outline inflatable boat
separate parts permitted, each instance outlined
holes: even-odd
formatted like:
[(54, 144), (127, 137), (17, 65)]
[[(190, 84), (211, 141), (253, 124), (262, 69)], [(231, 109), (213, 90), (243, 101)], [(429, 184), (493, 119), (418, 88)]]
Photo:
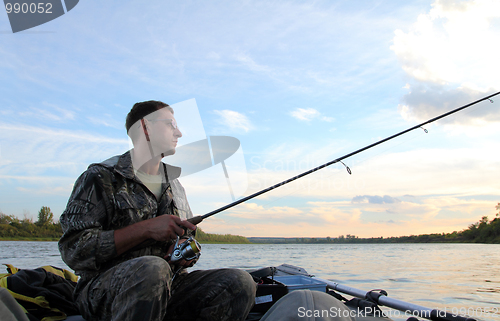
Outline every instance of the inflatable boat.
[[(387, 291), (379, 290), (365, 291), (313, 276), (303, 268), (287, 264), (274, 267), (267, 267), (249, 271), (257, 284), (257, 290), (254, 307), (245, 321), (257, 321), (263, 319), (267, 321), (282, 320), (345, 320), (368, 321), (416, 321), (426, 319), (436, 321), (476, 321), (472, 318), (444, 311), (425, 307), (389, 297)], [(31, 270), (19, 270), (11, 265), (7, 265), (9, 273), (0, 275), (0, 319), (4, 320), (4, 313), (18, 309), (18, 318), (8, 320), (28, 320), (26, 313), (30, 316), (30, 320), (53, 320), (86, 321), (78, 313), (72, 300), (72, 294), (77, 278), (72, 272), (49, 266)], [(314, 297), (323, 302), (324, 310), (314, 309)], [(296, 298), (305, 298), (305, 302), (312, 302), (312, 305), (298, 303)], [(269, 318), (270, 314), (275, 316), (276, 310), (280, 318)], [(342, 308), (335, 311), (334, 306)], [(16, 278), (9, 281), (10, 276)], [(55, 285), (59, 291), (54, 291)], [(345, 318), (335, 319), (336, 316)]]
[[(281, 298), (293, 291), (307, 289), (313, 291), (319, 291), (327, 293), (345, 304), (351, 311), (346, 314), (359, 321), (374, 321), (403, 320), (414, 321), (426, 319), (436, 321), (475, 321), (475, 319), (441, 310), (429, 308), (389, 297), (387, 292), (383, 290), (377, 290), (365, 291), (320, 278), (315, 277), (302, 268), (287, 264), (283, 264), (276, 267), (270, 267), (248, 272), (259, 281), (255, 305), (247, 320), (259, 320), (261, 313), (266, 311)], [(335, 314), (335, 311), (306, 311), (299, 308), (296, 315), (307, 317), (307, 312), (314, 318), (314, 312), (330, 314)]]

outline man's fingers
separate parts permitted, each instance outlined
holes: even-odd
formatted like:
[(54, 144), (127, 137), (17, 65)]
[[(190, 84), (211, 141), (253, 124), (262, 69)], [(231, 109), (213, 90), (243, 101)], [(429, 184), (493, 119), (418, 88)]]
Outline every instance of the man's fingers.
[(178, 225), (183, 226), (187, 228), (192, 230), (196, 230), (196, 225), (192, 224), (192, 223), (186, 220), (183, 220), (176, 216), (172, 215), (171, 216), (170, 218)]
[(179, 224), (187, 228), (192, 230), (196, 230), (197, 226), (193, 224), (186, 220), (182, 220)]
[(180, 218), (176, 216), (170, 215), (169, 216), (169, 229), (171, 229), (171, 233), (170, 234), (174, 240), (177, 236), (182, 236), (184, 233), (184, 231), (180, 225), (182, 224), (182, 222)]
[[(197, 226), (185, 220), (183, 220), (176, 216), (172, 215), (163, 215), (157, 218), (163, 221), (165, 225), (162, 224), (154, 228), (162, 230), (163, 237), (167, 237), (170, 239), (175, 239), (179, 236), (183, 236), (186, 232), (186, 228), (187, 229), (195, 230)], [(157, 231), (160, 232), (160, 230)]]
[(182, 236), (184, 233), (184, 229), (182, 229), (179, 225), (175, 224), (174, 229), (175, 234), (179, 236)]

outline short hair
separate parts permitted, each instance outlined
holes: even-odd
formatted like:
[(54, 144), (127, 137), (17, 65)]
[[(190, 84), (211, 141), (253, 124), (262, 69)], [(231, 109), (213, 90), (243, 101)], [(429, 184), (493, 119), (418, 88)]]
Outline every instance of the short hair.
[(149, 101), (139, 102), (134, 105), (126, 117), (126, 121), (125, 125), (127, 133), (133, 125), (138, 121), (143, 118), (152, 113), (163, 108), (166, 108), (173, 113), (174, 113), (173, 109), (167, 104), (160, 101), (151, 100)]

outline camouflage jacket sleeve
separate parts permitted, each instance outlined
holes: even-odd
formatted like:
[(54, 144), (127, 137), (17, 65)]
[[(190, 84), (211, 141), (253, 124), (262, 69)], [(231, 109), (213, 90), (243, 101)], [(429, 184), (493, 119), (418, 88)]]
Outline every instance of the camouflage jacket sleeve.
[(111, 179), (108, 171), (98, 167), (90, 167), (87, 171), (82, 174), (76, 182), (66, 208), (61, 216), (60, 221), (64, 233), (59, 242), (59, 248), (63, 259), (73, 270), (99, 270), (102, 264), (116, 256), (116, 250), (114, 240), (114, 231), (105, 228), (108, 224), (108, 213), (113, 211), (112, 206), (113, 202), (109, 199), (111, 195)]

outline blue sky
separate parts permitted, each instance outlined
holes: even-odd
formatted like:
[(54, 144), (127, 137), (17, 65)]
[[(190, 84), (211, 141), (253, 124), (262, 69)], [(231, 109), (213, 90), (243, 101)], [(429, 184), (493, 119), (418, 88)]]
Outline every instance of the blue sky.
[[(57, 219), (64, 209), (75, 179), (91, 164), (125, 152), (129, 147), (124, 125), (125, 116), (135, 102), (154, 99), (181, 106), (187, 101), (196, 104), (190, 115), (175, 110), (181, 127), (199, 114), (206, 136), (225, 135), (238, 138), (242, 144), (235, 162), (227, 162), (233, 184), (248, 188), (236, 196), (252, 193), (452, 109), (500, 90), (499, 64), (500, 4), (496, 1), (244, 1), (184, 2), (164, 1), (80, 1), (74, 9), (59, 18), (35, 28), (12, 34), (6, 12), (0, 15), (0, 212), (36, 219), (39, 208), (49, 205)], [(499, 97), (427, 126), (428, 133), (418, 130), (344, 161), (354, 172), (350, 176), (339, 163), (204, 221), (200, 226), (208, 232), (238, 234), (248, 236), (334, 236), (352, 234), (362, 237), (392, 236), (461, 230), (485, 215), (494, 216), (499, 197)], [(231, 201), (223, 175), (215, 168), (183, 179), (194, 214), (204, 214)]]

